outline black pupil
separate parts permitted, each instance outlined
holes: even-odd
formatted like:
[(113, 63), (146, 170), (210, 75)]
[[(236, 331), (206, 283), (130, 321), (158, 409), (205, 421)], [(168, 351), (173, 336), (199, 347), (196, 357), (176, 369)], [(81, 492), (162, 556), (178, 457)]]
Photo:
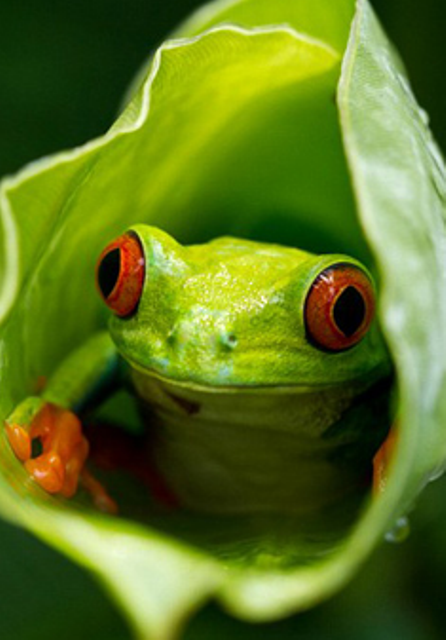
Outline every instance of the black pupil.
[(107, 298), (113, 290), (119, 277), (120, 269), (120, 249), (115, 248), (104, 256), (99, 266), (98, 273), (98, 285), (105, 299)]
[(333, 316), (338, 329), (347, 337), (351, 337), (359, 328), (362, 324), (364, 320), (366, 312), (366, 306), (362, 295), (354, 286), (348, 286), (340, 295), (335, 304), (333, 311)]

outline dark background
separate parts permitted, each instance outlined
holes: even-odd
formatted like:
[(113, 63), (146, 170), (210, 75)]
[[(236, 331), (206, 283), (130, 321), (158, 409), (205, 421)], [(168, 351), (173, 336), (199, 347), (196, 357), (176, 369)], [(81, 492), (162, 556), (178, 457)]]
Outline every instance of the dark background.
[[(52, 152), (77, 145), (104, 132), (113, 121), (120, 98), (136, 70), (148, 54), (183, 17), (200, 4), (197, 0), (77, 0), (71, 3), (60, 0), (0, 0), (0, 175), (17, 170), (26, 162)], [(446, 19), (446, 4), (440, 0), (375, 0), (374, 4), (389, 33), (398, 46), (408, 67), (415, 91), (422, 105), (430, 114), (434, 131), (442, 146), (446, 149), (446, 79), (444, 70)]]
[[(192, 0), (78, 0), (74, 2), (43, 0), (0, 0), (0, 176), (15, 171), (25, 163), (52, 152), (78, 145), (104, 132), (112, 122), (123, 93), (138, 66), (173, 27), (200, 2)], [(346, 590), (326, 604), (301, 616), (272, 625), (250, 626), (233, 620), (211, 605), (188, 628), (187, 640), (249, 640), (290, 638), (377, 640), (393, 639), (420, 640), (443, 638), (446, 613), (446, 483), (442, 480), (427, 490), (411, 519), (412, 534), (404, 545), (384, 544)], [(62, 634), (65, 640), (110, 638), (114, 640), (129, 640), (129, 633), (120, 617), (89, 576), (24, 533), (0, 522), (0, 637), (4, 640), (52, 640)], [(446, 150), (446, 77), (445, 72), (446, 4), (439, 0), (375, 0), (374, 6), (404, 58), (418, 100), (430, 115), (432, 128), (442, 148)]]

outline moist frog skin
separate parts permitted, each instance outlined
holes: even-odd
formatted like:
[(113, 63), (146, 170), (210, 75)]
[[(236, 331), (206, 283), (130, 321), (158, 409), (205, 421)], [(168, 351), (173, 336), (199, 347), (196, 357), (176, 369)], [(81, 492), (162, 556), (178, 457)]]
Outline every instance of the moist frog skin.
[(365, 266), (346, 255), (314, 255), (299, 249), (226, 237), (202, 245), (182, 246), (162, 230), (138, 224), (110, 243), (99, 257), (96, 276), (99, 293), (111, 311), (108, 330), (98, 333), (64, 360), (39, 396), (26, 398), (6, 420), (8, 438), (15, 453), (37, 483), (50, 493), (73, 497), (80, 481), (90, 492), (97, 507), (114, 512), (114, 502), (87, 469), (89, 446), (81, 428), (84, 405), (101, 400), (122, 384), (133, 389), (147, 430), (147, 463), (154, 466), (181, 507), (200, 511), (225, 513), (306, 512), (335, 503), (374, 477), (375, 485), (382, 484), (389, 445), (384, 442), (389, 429), (388, 400), (389, 357), (375, 318), (375, 285)]

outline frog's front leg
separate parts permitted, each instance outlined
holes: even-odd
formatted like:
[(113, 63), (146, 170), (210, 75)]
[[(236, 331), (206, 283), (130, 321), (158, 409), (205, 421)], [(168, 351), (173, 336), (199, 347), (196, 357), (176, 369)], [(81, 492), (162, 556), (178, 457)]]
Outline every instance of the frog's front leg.
[[(79, 478), (89, 451), (89, 444), (83, 435), (80, 419), (71, 411), (47, 402), (40, 398), (27, 398), (6, 421), (7, 436), (15, 454), (24, 464), (26, 469), (43, 488), (50, 493), (59, 493), (66, 497), (72, 497), (76, 492)], [(33, 415), (30, 421), (26, 418)]]
[(88, 456), (89, 445), (82, 431), (81, 422), (76, 414), (90, 404), (94, 404), (112, 392), (119, 382), (119, 359), (113, 344), (107, 333), (103, 332), (96, 335), (64, 361), (51, 378), (40, 396), (27, 398), (13, 411), (6, 421), (6, 432), (14, 453), (37, 483), (49, 492), (69, 497), (75, 495), (80, 479), (91, 494), (97, 507), (104, 511), (116, 512), (116, 505), (104, 489), (85, 468), (85, 462)]

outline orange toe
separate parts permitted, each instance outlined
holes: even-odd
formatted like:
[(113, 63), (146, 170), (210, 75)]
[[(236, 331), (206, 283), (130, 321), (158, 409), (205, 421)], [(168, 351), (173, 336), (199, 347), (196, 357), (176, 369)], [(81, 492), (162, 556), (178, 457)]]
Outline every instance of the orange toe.
[(37, 458), (28, 460), (25, 464), (25, 468), (41, 487), (50, 493), (56, 493), (60, 492), (63, 486), (65, 478), (65, 473), (64, 466), (58, 454), (54, 452), (50, 452), (41, 455)]
[(11, 424), (5, 423), (6, 433), (10, 444), (16, 456), (20, 461), (25, 462), (31, 458), (32, 449), (30, 436), (22, 426), (15, 424)]
[(393, 427), (390, 431), (386, 439), (376, 454), (373, 460), (373, 492), (376, 496), (384, 492), (386, 488), (388, 480), (388, 469), (395, 449), (397, 438), (397, 433), (395, 428)]
[(118, 504), (112, 499), (103, 486), (85, 467), (81, 477), (84, 488), (90, 493), (90, 494), (97, 509), (105, 513), (116, 515), (118, 512)]
[(76, 494), (78, 486), (80, 475), (84, 467), (89, 451), (89, 445), (86, 439), (81, 436), (81, 439), (78, 445), (74, 448), (66, 462), (65, 471), (65, 480), (60, 493), (65, 497), (69, 498)]

